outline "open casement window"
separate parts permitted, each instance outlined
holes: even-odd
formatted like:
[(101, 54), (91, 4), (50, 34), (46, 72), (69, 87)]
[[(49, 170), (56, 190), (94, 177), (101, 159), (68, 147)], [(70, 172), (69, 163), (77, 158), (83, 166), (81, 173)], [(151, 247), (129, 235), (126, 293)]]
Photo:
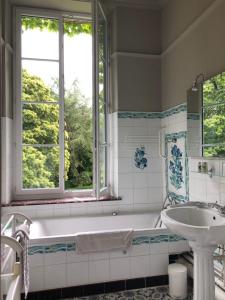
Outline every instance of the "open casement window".
[(95, 185), (96, 197), (99, 198), (99, 196), (107, 192), (108, 170), (107, 166), (108, 156), (108, 128), (107, 123), (108, 107), (107, 103), (108, 95), (108, 76), (107, 67), (108, 63), (107, 30), (107, 20), (103, 9), (99, 0), (93, 0), (93, 19), (95, 20), (93, 28), (93, 56), (95, 60), (94, 63), (94, 96), (95, 100), (94, 103), (94, 107), (96, 119), (94, 120), (95, 132), (95, 140), (94, 150), (95, 158), (94, 156), (95, 163), (100, 167), (95, 169), (94, 178), (95, 176)]
[[(107, 35), (107, 22), (99, 3), (93, 1), (93, 16), (80, 14), (66, 14), (36, 9), (17, 8), (15, 12), (16, 20), (16, 30), (15, 47), (16, 51), (15, 64), (15, 117), (16, 121), (15, 136), (16, 145), (15, 174), (15, 193), (16, 199), (37, 198), (41, 199), (76, 195), (100, 197), (103, 192), (108, 194), (108, 173), (107, 94), (108, 87), (107, 64), (108, 56), (106, 39)], [(96, 16), (95, 6), (99, 8)]]

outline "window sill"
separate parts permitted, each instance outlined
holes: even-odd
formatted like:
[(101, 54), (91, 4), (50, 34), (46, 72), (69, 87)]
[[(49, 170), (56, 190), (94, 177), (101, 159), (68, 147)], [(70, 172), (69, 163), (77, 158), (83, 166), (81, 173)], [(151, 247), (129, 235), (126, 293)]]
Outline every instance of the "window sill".
[(92, 202), (107, 201), (117, 201), (122, 200), (121, 197), (115, 197), (110, 195), (106, 195), (101, 197), (98, 199), (94, 197), (74, 197), (68, 198), (70, 197), (65, 198), (53, 199), (31, 200), (13, 200), (8, 204), (3, 204), (2, 207), (15, 206), (20, 206), (39, 205), (59, 204), (76, 203)]

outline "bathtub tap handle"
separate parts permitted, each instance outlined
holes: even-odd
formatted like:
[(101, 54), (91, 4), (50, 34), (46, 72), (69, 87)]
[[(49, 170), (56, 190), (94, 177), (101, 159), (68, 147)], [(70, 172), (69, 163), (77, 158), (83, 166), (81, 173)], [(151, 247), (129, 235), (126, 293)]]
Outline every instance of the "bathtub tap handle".
[(113, 213), (112, 211), (112, 216), (117, 216), (118, 214), (118, 213), (114, 211)]

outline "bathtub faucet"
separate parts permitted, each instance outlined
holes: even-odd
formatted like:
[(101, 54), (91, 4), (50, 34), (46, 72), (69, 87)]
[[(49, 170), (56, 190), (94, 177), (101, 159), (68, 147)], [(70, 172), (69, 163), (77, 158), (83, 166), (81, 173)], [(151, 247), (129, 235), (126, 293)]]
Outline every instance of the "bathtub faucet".
[(113, 213), (112, 211), (112, 216), (117, 216), (118, 214), (118, 212), (114, 211)]

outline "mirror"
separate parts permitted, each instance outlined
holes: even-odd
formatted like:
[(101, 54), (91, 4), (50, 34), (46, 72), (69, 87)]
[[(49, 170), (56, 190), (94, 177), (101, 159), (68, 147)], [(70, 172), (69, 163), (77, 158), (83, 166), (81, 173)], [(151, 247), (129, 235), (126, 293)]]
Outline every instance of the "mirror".
[(206, 157), (225, 157), (225, 72), (223, 72), (214, 76), (203, 82), (198, 84), (187, 91), (187, 155), (191, 157), (197, 157), (201, 156)]

